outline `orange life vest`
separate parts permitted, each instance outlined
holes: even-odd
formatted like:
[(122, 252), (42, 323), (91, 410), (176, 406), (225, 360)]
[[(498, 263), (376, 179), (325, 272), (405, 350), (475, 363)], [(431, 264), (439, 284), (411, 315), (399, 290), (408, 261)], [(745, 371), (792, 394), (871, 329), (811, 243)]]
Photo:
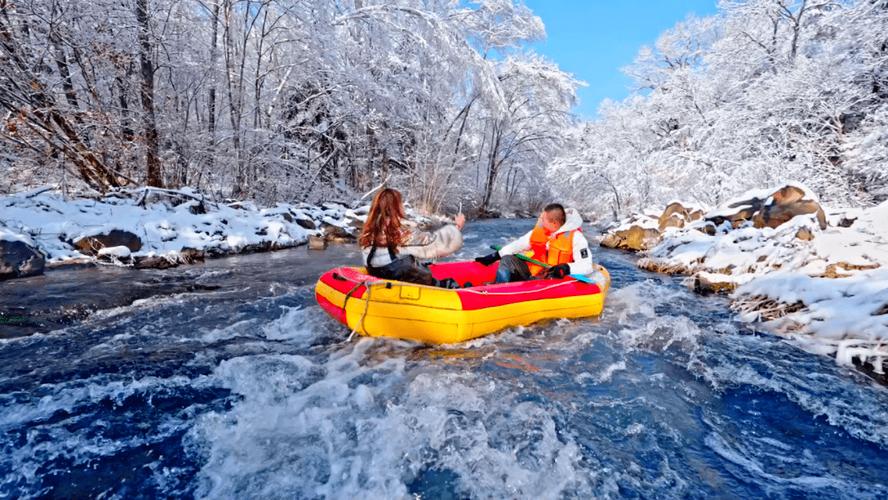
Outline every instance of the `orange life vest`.
[[(573, 237), (574, 233), (577, 229), (560, 233), (554, 236), (547, 236), (544, 230), (541, 226), (537, 225), (533, 230), (530, 237), (532, 256), (533, 259), (547, 263), (551, 266), (573, 262)], [(535, 276), (543, 270), (543, 267), (528, 262), (531, 275)]]

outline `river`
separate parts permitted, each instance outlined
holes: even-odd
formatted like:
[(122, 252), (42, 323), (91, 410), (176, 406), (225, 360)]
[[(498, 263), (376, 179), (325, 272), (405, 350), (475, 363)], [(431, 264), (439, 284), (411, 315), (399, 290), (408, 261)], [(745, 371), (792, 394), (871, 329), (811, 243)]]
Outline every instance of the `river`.
[[(601, 319), (550, 322), (509, 330), (456, 346), (426, 346), (396, 340), (347, 338), (349, 331), (324, 314), (313, 299), (316, 278), (330, 266), (358, 262), (353, 246), (337, 246), (320, 253), (298, 249), (220, 259), (164, 271), (138, 271), (109, 267), (50, 271), (46, 276), (0, 283), (0, 332), (0, 497), (201, 497), (374, 498), (747, 497), (751, 496), (885, 498), (888, 492), (888, 390), (858, 372), (733, 321), (724, 299), (694, 295), (676, 279), (637, 270), (632, 255), (597, 249), (594, 255), (612, 272), (614, 283)], [(470, 258), (531, 228), (533, 221), (498, 220), (469, 223), (465, 247), (456, 257)]]

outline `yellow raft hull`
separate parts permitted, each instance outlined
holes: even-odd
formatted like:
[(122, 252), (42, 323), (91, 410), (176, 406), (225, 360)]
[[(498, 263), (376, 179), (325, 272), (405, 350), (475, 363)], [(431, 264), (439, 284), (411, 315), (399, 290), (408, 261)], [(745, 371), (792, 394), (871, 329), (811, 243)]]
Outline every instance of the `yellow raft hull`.
[[(595, 284), (582, 283), (569, 278), (562, 280), (536, 280), (528, 282), (483, 286), (454, 290), (379, 279), (368, 276), (363, 268), (341, 267), (327, 272), (318, 281), (315, 289), (318, 302), (332, 316), (360, 335), (406, 339), (433, 344), (449, 344), (462, 342), (508, 328), (550, 319), (595, 317), (602, 313), (610, 282), (610, 275), (603, 266), (599, 266)], [(451, 263), (465, 266), (469, 263)], [(448, 264), (438, 264), (439, 268)]]

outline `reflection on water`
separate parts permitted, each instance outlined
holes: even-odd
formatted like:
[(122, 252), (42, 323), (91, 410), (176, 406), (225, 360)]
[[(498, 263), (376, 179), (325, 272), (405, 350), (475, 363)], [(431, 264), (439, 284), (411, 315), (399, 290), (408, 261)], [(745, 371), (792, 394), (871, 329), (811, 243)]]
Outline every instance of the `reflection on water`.
[[(695, 297), (671, 278), (639, 272), (628, 255), (598, 251), (615, 280), (604, 315), (596, 320), (554, 321), (514, 329), (455, 346), (427, 346), (389, 339), (346, 340), (347, 330), (321, 312), (313, 300), (313, 282), (324, 269), (359, 259), (352, 247), (334, 247), (316, 255), (303, 249), (230, 258), (162, 272), (138, 272), (111, 268), (59, 271), (33, 281), (9, 282), (0, 291), (4, 304), (39, 311), (28, 336), (0, 341), (0, 495), (33, 496), (387, 497), (460, 498), (464, 497), (661, 496), (795, 496), (884, 497), (888, 491), (883, 471), (888, 470), (888, 390), (821, 357), (810, 355), (774, 337), (755, 334), (734, 323), (719, 299)], [(473, 257), (529, 228), (533, 221), (488, 221), (469, 224), (463, 258)], [(86, 303), (82, 312), (61, 322), (55, 312)]]

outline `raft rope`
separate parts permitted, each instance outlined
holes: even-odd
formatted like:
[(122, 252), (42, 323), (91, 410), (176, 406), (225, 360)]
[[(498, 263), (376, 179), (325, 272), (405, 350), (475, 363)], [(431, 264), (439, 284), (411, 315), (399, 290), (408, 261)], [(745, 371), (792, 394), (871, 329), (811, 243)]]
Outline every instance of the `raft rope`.
[[(340, 276), (340, 278), (356, 283), (346, 294), (344, 299), (342, 309), (346, 310), (347, 303), (353, 294), (359, 288), (363, 285), (367, 291), (367, 295), (369, 296), (370, 290), (366, 285), (367, 281), (360, 281), (352, 280), (344, 276)], [(356, 329), (352, 329), (352, 330), (346, 341), (346, 342), (350, 342), (356, 332)], [(361, 324), (363, 323), (363, 319), (366, 314), (367, 307), (365, 304), (365, 309), (364, 314), (361, 319)], [(369, 297), (367, 302), (369, 304)]]
[[(349, 299), (356, 290), (361, 286), (366, 284), (366, 280), (364, 281), (359, 281), (350, 291), (346, 293), (343, 303), (343, 308), (344, 310)], [(354, 281), (340, 275), (341, 278), (354, 282)]]
[(364, 321), (368, 312), (370, 300), (371, 290), (373, 285), (383, 284), (385, 282), (370, 282), (370, 280), (359, 281), (340, 275), (341, 278), (356, 284), (346, 294), (343, 303), (343, 310), (345, 310), (348, 301), (360, 286), (364, 286), (366, 290), (366, 295), (360, 299), (364, 301), (364, 309), (357, 326), (353, 329), (347, 339), (347, 343), (351, 341), (357, 331), (360, 329), (366, 330), (364, 327)]
[(364, 301), (364, 310), (361, 316), (358, 324), (355, 329), (353, 329), (351, 335), (350, 333), (349, 339), (353, 336), (358, 329), (363, 329), (366, 333), (366, 329), (364, 325), (364, 321), (368, 312), (370, 300), (371, 290), (372, 286), (365, 286), (366, 290)]

